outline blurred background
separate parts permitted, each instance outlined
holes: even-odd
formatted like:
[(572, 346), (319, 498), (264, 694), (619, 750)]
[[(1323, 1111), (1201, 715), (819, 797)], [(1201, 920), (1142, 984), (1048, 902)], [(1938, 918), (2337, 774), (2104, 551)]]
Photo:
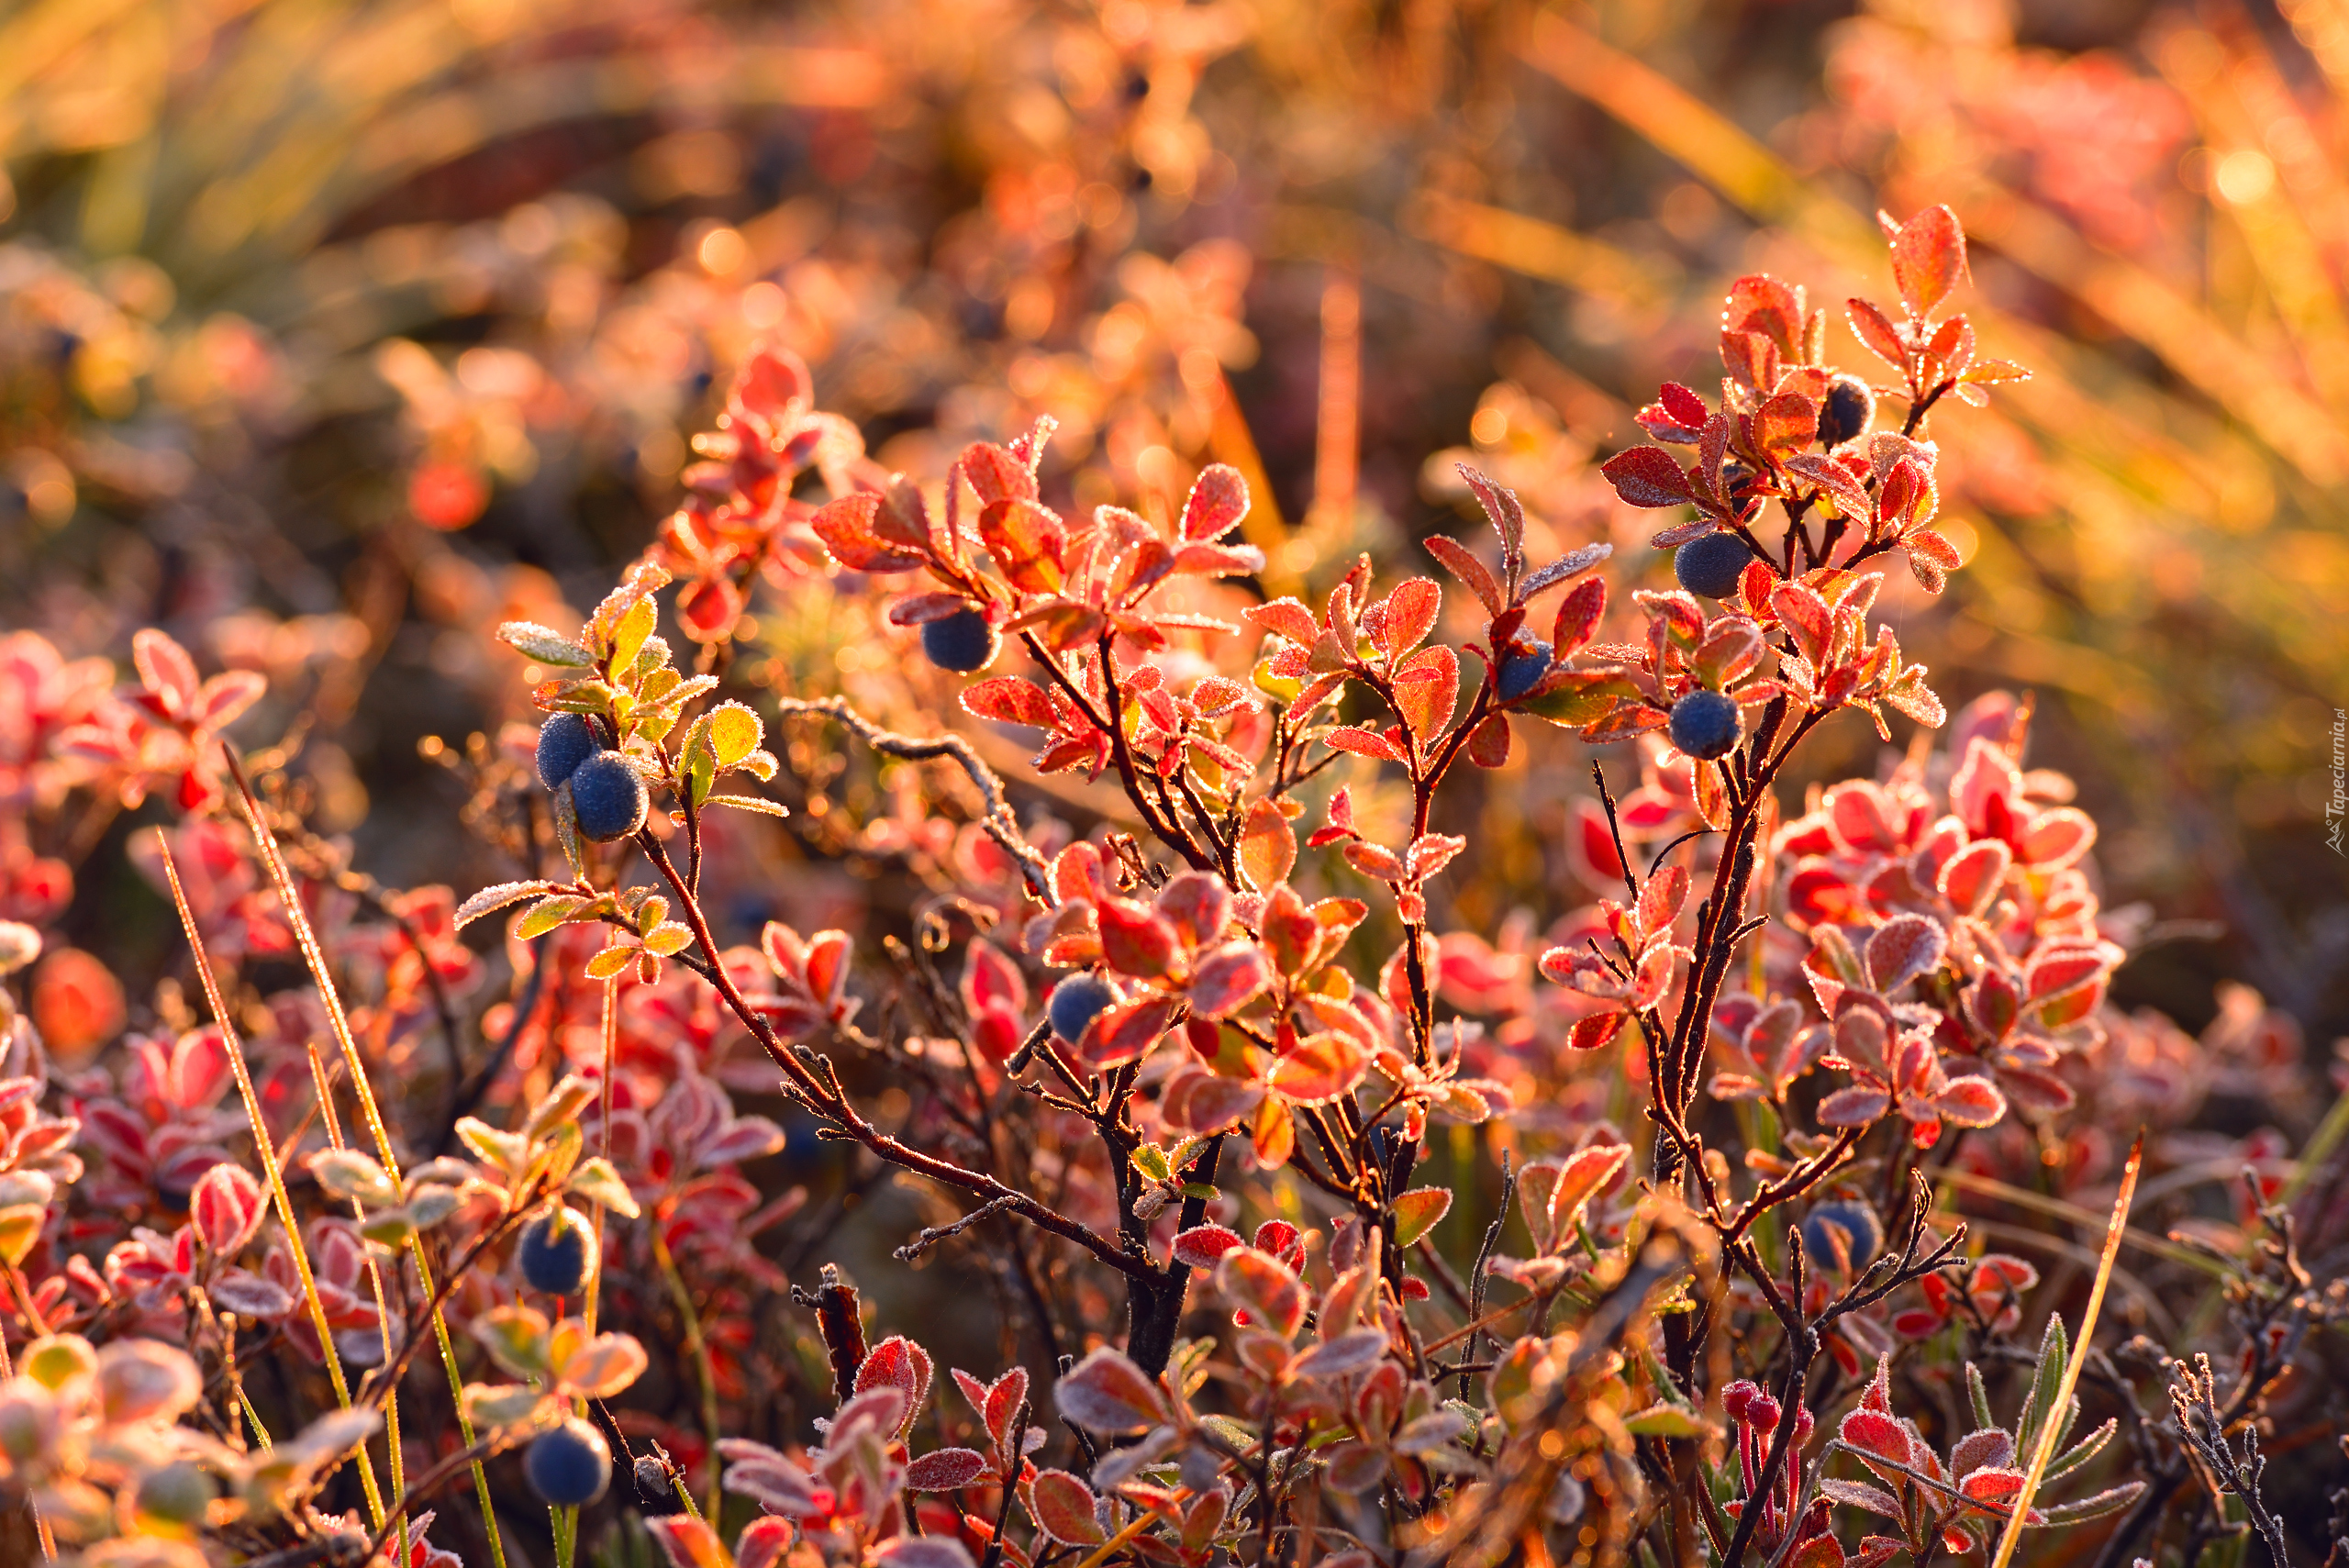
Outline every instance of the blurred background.
[[(1985, 350), (2034, 366), (2038, 378), (1942, 423), (1954, 535), (1970, 561), (1944, 600), (1900, 599), (1897, 630), (1954, 706), (1997, 685), (2037, 694), (2036, 760), (2079, 778), (2111, 904), (2144, 903), (2150, 940), (2117, 990), (2199, 1027), (2221, 975), (2251, 982), (2321, 1044), (2349, 1028), (2349, 864), (2325, 843), (2335, 708), (2349, 705), (2349, 2), (1665, 0), (1542, 6), (1504, 0), (738, 5), (705, 0), (17, 0), (0, 20), (0, 626), (121, 662), (139, 625), (167, 627), (204, 665), (264, 671), (278, 728), (296, 711), (315, 819), (387, 884), (485, 881), (459, 817), (466, 790), (418, 747), (526, 717), (525, 687), (484, 632), (506, 616), (573, 622), (652, 537), (746, 348), (779, 337), (812, 364), (820, 404), (857, 421), (889, 466), (936, 473), (963, 442), (1059, 418), (1047, 480), (1073, 503), (1179, 493), (1200, 463), (1227, 460), (1251, 474), (1275, 593), (1368, 549), (1393, 570), (1426, 571), (1410, 540), (1464, 522), (1451, 462), (1468, 456), (1518, 489), (1560, 544), (1614, 539), (1624, 578), (1661, 579), (1652, 516), (1621, 510), (1595, 473), (1663, 378), (1711, 387), (1719, 297), (1740, 272), (1776, 271), (1827, 301), (1888, 292), (1873, 212), (1951, 204), (1974, 239), (1971, 313)], [(62, 900), (65, 935), (137, 975), (177, 940), (166, 910), (118, 852), (129, 820), (98, 809), (39, 846), (0, 823), (0, 901)], [(1541, 839), (1586, 764), (1562, 747), (1494, 796), (1497, 829)], [(856, 670), (856, 632), (807, 605), (751, 635), (788, 665)], [(1857, 720), (1833, 728), (1817, 767), (1867, 770), (1877, 743)], [(1508, 887), (1461, 895), (1464, 912), (1499, 915)]]

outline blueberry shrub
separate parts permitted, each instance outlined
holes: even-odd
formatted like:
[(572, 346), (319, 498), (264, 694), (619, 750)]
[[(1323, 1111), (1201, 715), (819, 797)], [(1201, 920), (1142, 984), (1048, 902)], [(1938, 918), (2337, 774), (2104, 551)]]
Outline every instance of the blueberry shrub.
[[(1717, 387), (1664, 384), (1590, 483), (1645, 517), (1649, 559), (1566, 537), (1529, 496), (1469, 462), (1448, 473), (1479, 522), (1411, 543), (1272, 517), (1261, 474), (1118, 438), (1061, 463), (1050, 417), (996, 440), (893, 440), (823, 406), (788, 322), (740, 341), (659, 525), (584, 617), (549, 592), (464, 595), (450, 655), (533, 717), (421, 751), (474, 848), (463, 886), (387, 887), (364, 870), (303, 749), (317, 709), (242, 663), (212, 673), (161, 628), (137, 630), (127, 673), (24, 630), (0, 639), (0, 1496), (12, 1558), (110, 1568), (658, 1564), (685, 1568), (1398, 1568), (1402, 1565), (2349, 1562), (2349, 1504), (2332, 1498), (2349, 1302), (2349, 1101), (2315, 1095), (2288, 1021), (2238, 984), (2200, 1037), (2111, 995), (2152, 919), (2105, 902), (2099, 824), (2034, 749), (2050, 727), (2028, 690), (1946, 703), (1899, 633), (1970, 562), (1945, 434), (2032, 373), (1976, 350), (1965, 234), (1937, 205), (1880, 224), (1889, 299), (1833, 305), (1767, 272), (1737, 277), (1721, 306)], [(1121, 391), (1168, 430), (1223, 409), (1212, 252), (1185, 274), (1136, 268), (1129, 340), (1164, 350), (1175, 380)], [(144, 977), (54, 940), (71, 868), (124, 815), (162, 956)], [(474, 359), (462, 395), (417, 344), (384, 361), (448, 456), (413, 476), (417, 506), (472, 517), (475, 427), (453, 410), (518, 367)], [(1530, 852), (1495, 846), (1494, 800), (1546, 788), (1558, 806)], [(2209, 1110), (2250, 1093), (2308, 1100), (2299, 1140)], [(758, 845), (793, 845), (794, 886), (762, 886)], [(872, 918), (821, 913), (853, 879)]]

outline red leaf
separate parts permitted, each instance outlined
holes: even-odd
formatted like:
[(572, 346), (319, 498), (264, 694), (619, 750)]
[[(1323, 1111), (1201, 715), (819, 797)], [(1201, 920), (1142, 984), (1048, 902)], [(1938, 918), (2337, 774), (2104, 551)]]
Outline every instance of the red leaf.
[(1912, 1462), (1913, 1444), (1909, 1430), (1897, 1418), (1878, 1411), (1863, 1407), (1844, 1415), (1838, 1432), (1843, 1441), (1861, 1451), (1904, 1465)]
[(1030, 466), (1004, 448), (986, 443), (974, 443), (965, 449), (957, 464), (985, 506), (1006, 500), (1033, 498), (1037, 494), (1036, 480)]
[(1842, 463), (1816, 453), (1798, 453), (1786, 460), (1787, 470), (1824, 490), (1843, 516), (1860, 520), (1863, 525), (1874, 515), (1874, 504), (1855, 475)]
[(1643, 933), (1653, 934), (1669, 929), (1677, 917), (1690, 887), (1690, 878), (1686, 867), (1675, 864), (1664, 868), (1650, 877), (1642, 891), (1639, 903), (1640, 924)]
[(1407, 761), (1407, 755), (1400, 748), (1378, 732), (1353, 726), (1340, 726), (1327, 731), (1322, 738), (1331, 749), (1375, 759), (1399, 762)]
[(1245, 609), (1242, 613), (1244, 618), (1267, 631), (1275, 633), (1301, 647), (1310, 647), (1319, 639), (1320, 624), (1307, 606), (1293, 597), (1284, 597)]
[(1886, 995), (1937, 967), (1948, 945), (1948, 934), (1938, 922), (1921, 915), (1899, 915), (1879, 926), (1871, 935), (1865, 946), (1865, 963), (1873, 989)]
[(264, 1191), (259, 1181), (240, 1166), (226, 1162), (213, 1166), (197, 1183), (190, 1200), (191, 1218), (208, 1250), (217, 1256), (228, 1256), (242, 1249), (257, 1230), (264, 1212)]
[(1813, 400), (1798, 393), (1781, 393), (1765, 399), (1753, 417), (1753, 435), (1755, 444), (1766, 454), (1775, 459), (1802, 450), (1816, 439), (1819, 421), (1818, 406)]
[(1297, 848), (1293, 828), (1275, 803), (1262, 798), (1251, 804), (1243, 816), (1239, 852), (1241, 873), (1259, 893), (1265, 893), (1285, 881), (1297, 856)]
[(1964, 232), (1954, 214), (1944, 205), (1922, 210), (1902, 226), (1891, 243), (1891, 264), (1899, 291), (1912, 313), (1921, 316), (1932, 312), (1968, 273)]
[(1221, 1294), (1245, 1310), (1253, 1323), (1286, 1338), (1294, 1333), (1301, 1322), (1308, 1304), (1296, 1273), (1273, 1255), (1252, 1247), (1227, 1251), (1218, 1264), (1216, 1284)]
[(1770, 606), (1779, 621), (1794, 636), (1799, 651), (1816, 667), (1829, 646), (1831, 634), (1831, 616), (1824, 600), (1805, 584), (1791, 582), (1779, 584), (1770, 595)]
[(1494, 714), (1482, 720), (1469, 737), (1466, 751), (1471, 761), (1481, 768), (1497, 769), (1505, 765), (1508, 760), (1511, 745), (1511, 730), (1507, 719), (1499, 714)]
[(1605, 578), (1593, 577), (1576, 585), (1561, 603), (1553, 628), (1553, 658), (1562, 662), (1588, 643), (1596, 632), (1607, 605), (1608, 592)]
[(1246, 484), (1237, 469), (1220, 463), (1208, 466), (1198, 475), (1186, 500), (1182, 518), (1182, 537), (1188, 541), (1214, 540), (1244, 519), (1250, 505)]
[(1040, 1472), (1031, 1485), (1037, 1526), (1054, 1541), (1066, 1546), (1099, 1545), (1109, 1539), (1097, 1516), (1097, 1498), (1086, 1483), (1071, 1473), (1055, 1468)]
[(146, 689), (161, 698), (164, 715), (174, 719), (191, 717), (201, 686), (194, 662), (182, 646), (161, 630), (148, 627), (136, 632), (133, 640), (133, 662)]
[(1411, 578), (1397, 585), (1385, 601), (1386, 608), (1376, 637), (1379, 647), (1392, 657), (1400, 657), (1412, 651), (1431, 633), (1442, 606), (1442, 592), (1437, 583), (1426, 578)]
[(955, 1447), (934, 1451), (913, 1459), (905, 1470), (904, 1482), (908, 1490), (919, 1492), (949, 1491), (972, 1485), (990, 1470), (986, 1457), (973, 1449)]
[(1073, 1422), (1090, 1430), (1112, 1435), (1138, 1431), (1162, 1423), (1167, 1418), (1164, 1404), (1156, 1384), (1124, 1354), (1106, 1346), (1093, 1351), (1054, 1385), (1054, 1400), (1059, 1410)]
[(1329, 1103), (1353, 1090), (1367, 1071), (1369, 1054), (1362, 1043), (1347, 1035), (1332, 1030), (1308, 1036), (1275, 1062), (1266, 1081), (1271, 1091), (1291, 1105), (1312, 1106)]
[(1951, 1080), (1947, 1087), (1935, 1098), (1935, 1108), (1943, 1119), (1960, 1127), (1979, 1128), (1993, 1126), (2004, 1118), (2008, 1107), (2006, 1098), (1995, 1084), (1984, 1077), (1965, 1076)]
[(1152, 995), (1113, 1005), (1089, 1024), (1080, 1046), (1082, 1058), (1088, 1065), (1104, 1070), (1140, 1059), (1165, 1032), (1176, 1006), (1174, 998)]
[(1219, 1225), (1207, 1224), (1181, 1232), (1173, 1240), (1172, 1255), (1174, 1261), (1197, 1268), (1213, 1267), (1225, 1252), (1246, 1244), (1237, 1233)]
[(859, 1396), (875, 1387), (886, 1386), (896, 1389), (904, 1396), (905, 1405), (898, 1429), (900, 1434), (911, 1423), (927, 1396), (935, 1366), (929, 1353), (919, 1345), (901, 1335), (889, 1338), (874, 1348), (857, 1370), (852, 1391)]
[(1038, 684), (1019, 676), (999, 676), (966, 687), (960, 696), (963, 707), (974, 717), (1037, 728), (1052, 728), (1057, 722), (1048, 692)]
[(1103, 903), (1097, 911), (1104, 956), (1112, 968), (1121, 973), (1142, 978), (1156, 978), (1169, 972), (1178, 946), (1174, 927), (1147, 906), (1119, 897)]
[(1906, 369), (1907, 351), (1895, 325), (1886, 314), (1872, 303), (1862, 299), (1853, 298), (1847, 301), (1847, 320), (1854, 334), (1866, 348), (1896, 369)]
[(1208, 1018), (1222, 1018), (1248, 1003), (1270, 984), (1270, 967), (1260, 949), (1251, 943), (1233, 942), (1210, 954), (1198, 964), (1188, 995), (1194, 1013)]
[(1566, 1043), (1573, 1050), (1596, 1050), (1612, 1041), (1630, 1019), (1631, 1015), (1620, 1011), (1609, 1011), (1580, 1018), (1571, 1028)]
[[(1476, 595), (1489, 615), (1498, 617), (1507, 606), (1500, 584), (1485, 563), (1464, 546), (1444, 535), (1435, 533), (1423, 541), (1425, 548), (1441, 562), (1454, 577)], [(1664, 456), (1660, 449), (1643, 449)]]
[(979, 532), (1008, 582), (1021, 591), (1046, 594), (1057, 592), (1064, 580), (1063, 559), (1067, 539), (1066, 527), (1053, 511), (1030, 499), (1012, 498), (991, 503), (980, 513)]
[(859, 492), (829, 501), (808, 519), (808, 525), (836, 561), (853, 570), (881, 573), (904, 571), (923, 565), (926, 557), (919, 552), (886, 541), (874, 530), (874, 518), (883, 499), (874, 492)]
[(1602, 465), (1601, 471), (1624, 502), (1634, 506), (1653, 508), (1679, 505), (1694, 500), (1694, 493), (1681, 466), (1661, 448), (1642, 445), (1620, 452)]

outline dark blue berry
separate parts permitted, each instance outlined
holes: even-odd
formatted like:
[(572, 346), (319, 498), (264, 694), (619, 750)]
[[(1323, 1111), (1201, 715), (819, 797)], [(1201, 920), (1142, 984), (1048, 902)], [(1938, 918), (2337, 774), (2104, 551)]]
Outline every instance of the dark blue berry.
[(1734, 533), (1718, 531), (1700, 537), (1680, 547), (1675, 554), (1674, 572), (1681, 586), (1692, 594), (1717, 599), (1727, 599), (1736, 595), (1743, 568), (1755, 558), (1743, 539)]
[(1866, 431), (1874, 417), (1874, 395), (1867, 384), (1854, 375), (1837, 375), (1831, 383), (1821, 406), (1817, 432), (1821, 444), (1831, 448), (1847, 443)]
[(520, 1234), (518, 1254), (522, 1275), (531, 1288), (552, 1295), (570, 1296), (580, 1294), (594, 1269), (597, 1247), (593, 1229), (579, 1214), (560, 1205), (529, 1222)]
[(1497, 694), (1503, 702), (1515, 701), (1531, 693), (1547, 674), (1552, 665), (1553, 653), (1552, 644), (1535, 639), (1531, 644), (1519, 644), (1512, 647), (1502, 660), (1497, 682)]
[(533, 1491), (550, 1507), (574, 1507), (589, 1505), (601, 1497), (608, 1486), (611, 1468), (610, 1450), (600, 1431), (584, 1420), (573, 1416), (539, 1435), (524, 1452), (525, 1474)]
[(1724, 463), (1721, 472), (1723, 487), (1733, 509), (1742, 511), (1758, 482), (1755, 473), (1740, 461), (1732, 459)]
[(1740, 740), (1741, 719), (1739, 705), (1725, 694), (1701, 689), (1684, 695), (1675, 704), (1670, 716), (1669, 729), (1674, 745), (1691, 757), (1713, 760), (1728, 755)]
[(1059, 983), (1051, 993), (1048, 1004), (1048, 1016), (1053, 1033), (1065, 1042), (1075, 1043), (1092, 1020), (1118, 1000), (1117, 992), (1106, 979), (1089, 973), (1074, 975)]
[(1815, 1205), (1800, 1225), (1804, 1250), (1813, 1267), (1831, 1268), (1837, 1266), (1836, 1240), (1831, 1229), (1842, 1230), (1849, 1265), (1855, 1271), (1875, 1258), (1882, 1244), (1882, 1224), (1873, 1207), (1859, 1200), (1836, 1200)]
[(542, 725), (539, 737), (536, 758), (538, 774), (543, 786), (552, 791), (569, 779), (581, 763), (601, 748), (584, 716), (575, 713), (564, 712), (552, 715)]
[(650, 802), (644, 782), (618, 752), (601, 751), (580, 764), (568, 780), (579, 830), (591, 840), (607, 841), (631, 835), (644, 825)]
[(983, 612), (968, 606), (948, 617), (921, 624), (921, 638), (924, 652), (939, 668), (956, 673), (971, 673), (985, 668), (994, 659), (1000, 644), (997, 635)]

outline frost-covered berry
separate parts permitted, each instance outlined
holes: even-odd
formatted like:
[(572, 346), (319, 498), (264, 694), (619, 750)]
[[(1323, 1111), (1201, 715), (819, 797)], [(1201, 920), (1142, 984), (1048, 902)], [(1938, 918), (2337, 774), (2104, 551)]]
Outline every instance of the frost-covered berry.
[(948, 617), (921, 624), (922, 650), (934, 664), (950, 672), (966, 673), (984, 669), (992, 662), (999, 648), (999, 637), (982, 611), (968, 606)]
[(1860, 1268), (1875, 1258), (1882, 1245), (1882, 1224), (1875, 1210), (1862, 1200), (1847, 1199), (1816, 1204), (1800, 1224), (1805, 1253), (1813, 1267), (1837, 1267), (1837, 1240), (1833, 1232), (1842, 1231), (1845, 1260), (1853, 1269)]
[(608, 1486), (612, 1463), (608, 1445), (601, 1433), (585, 1420), (573, 1417), (548, 1429), (530, 1442), (524, 1458), (525, 1474), (533, 1491), (550, 1507), (576, 1507), (590, 1504), (601, 1497)]
[(1749, 546), (1737, 534), (1718, 531), (1699, 537), (1678, 548), (1674, 558), (1674, 572), (1681, 586), (1692, 594), (1717, 599), (1728, 599), (1736, 595), (1744, 566), (1754, 558)]
[(1669, 720), (1669, 732), (1675, 747), (1693, 757), (1712, 760), (1728, 755), (1740, 740), (1741, 717), (1738, 703), (1722, 693), (1700, 689), (1684, 695), (1674, 705)]
[(1545, 641), (1535, 640), (1529, 644), (1517, 644), (1503, 657), (1497, 681), (1497, 695), (1503, 702), (1514, 701), (1530, 694), (1548, 673), (1553, 662), (1553, 651), (1552, 645)]
[(1094, 1018), (1116, 1002), (1119, 996), (1109, 982), (1097, 974), (1087, 973), (1071, 976), (1057, 984), (1048, 1000), (1048, 1016), (1053, 1033), (1065, 1042), (1075, 1043)]
[(584, 1218), (566, 1206), (559, 1205), (526, 1224), (519, 1238), (518, 1254), (521, 1273), (530, 1288), (553, 1295), (571, 1296), (580, 1294), (593, 1272), (597, 1252), (595, 1233)]
[(569, 779), (574, 814), (581, 832), (591, 840), (607, 841), (631, 835), (644, 825), (649, 806), (647, 787), (632, 767), (618, 752), (599, 751), (578, 766)]
[(581, 763), (601, 748), (584, 716), (564, 711), (551, 716), (540, 728), (535, 758), (538, 774), (543, 786), (552, 791), (569, 779)]
[(1817, 432), (1821, 444), (1831, 448), (1840, 446), (1858, 438), (1868, 429), (1873, 421), (1875, 407), (1873, 392), (1866, 383), (1854, 375), (1843, 374), (1832, 378), (1821, 406)]

